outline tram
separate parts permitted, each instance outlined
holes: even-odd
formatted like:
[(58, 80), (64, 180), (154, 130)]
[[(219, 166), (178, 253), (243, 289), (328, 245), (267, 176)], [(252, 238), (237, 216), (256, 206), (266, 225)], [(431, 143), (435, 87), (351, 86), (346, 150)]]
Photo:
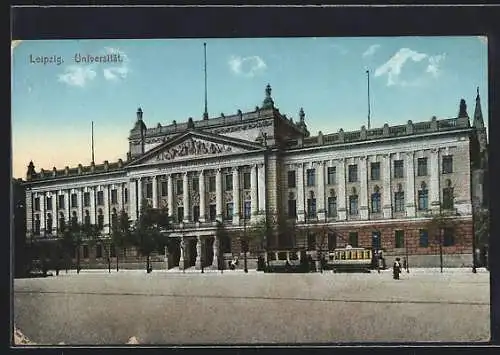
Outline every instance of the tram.
[(265, 254), (265, 263), (264, 272), (308, 272), (307, 260), (307, 256), (305, 250), (301, 249), (287, 249), (285, 250), (277, 250), (267, 251)]
[(333, 270), (333, 272), (346, 271), (355, 271), (370, 272), (372, 265), (372, 250), (363, 248), (355, 248), (348, 246), (344, 248), (338, 248), (333, 251), (329, 253), (327, 263), (328, 268)]

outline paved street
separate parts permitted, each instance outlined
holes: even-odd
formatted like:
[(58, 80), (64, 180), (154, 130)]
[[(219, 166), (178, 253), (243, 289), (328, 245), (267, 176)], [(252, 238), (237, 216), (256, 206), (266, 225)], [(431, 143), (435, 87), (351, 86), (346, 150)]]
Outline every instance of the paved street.
[(368, 274), (335, 274), (331, 273), (293, 274), (274, 274), (229, 272), (219, 273), (172, 273), (157, 271), (147, 275), (144, 271), (96, 272), (87, 271), (78, 275), (61, 273), (58, 277), (14, 280), (14, 318), (16, 327), (32, 341), (38, 344), (126, 344), (132, 336), (141, 344), (273, 343), (344, 342), (467, 341), (488, 341), (490, 328), (489, 273), (482, 270), (473, 275), (470, 270), (450, 269), (441, 274), (436, 270), (413, 269), (410, 274), (402, 273), (402, 280), (393, 280), (391, 270)]

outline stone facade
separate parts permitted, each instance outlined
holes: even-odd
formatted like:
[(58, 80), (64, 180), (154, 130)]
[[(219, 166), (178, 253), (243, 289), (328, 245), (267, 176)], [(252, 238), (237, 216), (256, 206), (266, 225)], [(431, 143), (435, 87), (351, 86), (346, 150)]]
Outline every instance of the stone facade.
[[(445, 255), (459, 255), (460, 261), (471, 255), (473, 206), (471, 194), (485, 193), (484, 184), (471, 176), (484, 176), (476, 173), (477, 157), (485, 155), (483, 131), (477, 113), (480, 102), (478, 97), (473, 127), (468, 116), (414, 123), (410, 121), (403, 125), (360, 130), (310, 136), (302, 108), (297, 122), (278, 111), (271, 97), (271, 89), (268, 85), (263, 105), (250, 112), (195, 121), (191, 118), (186, 122), (148, 128), (144, 122), (142, 109), (138, 110), (136, 123), (129, 135), (130, 148), (126, 160), (68, 168), (36, 171), (34, 164), (30, 163), (25, 183), (27, 238), (57, 238), (62, 224), (73, 218), (79, 221), (101, 224), (103, 236), (109, 235), (112, 219), (123, 209), (133, 221), (137, 219), (143, 202), (155, 208), (166, 207), (174, 223), (169, 235), (177, 244), (165, 253), (168, 265), (183, 267), (217, 266), (219, 258), (229, 259), (241, 253), (240, 237), (259, 220), (267, 220), (269, 225), (294, 223), (294, 237), (281, 239), (279, 235), (267, 235), (269, 247), (284, 248), (293, 245), (311, 249), (308, 234), (314, 230), (318, 240), (333, 231), (338, 235), (335, 246), (342, 246), (350, 232), (357, 232), (357, 244), (371, 249), (373, 232), (378, 231), (382, 237), (382, 246), (390, 256), (401, 254), (401, 241), (396, 246), (395, 237), (404, 231), (404, 253), (411, 255), (416, 263), (419, 255), (436, 255), (435, 246), (419, 247), (419, 234), (434, 216), (445, 214), (456, 221), (453, 244), (444, 247)], [(216, 235), (216, 221), (221, 221), (233, 237), (230, 242), (219, 241)], [(89, 253), (88, 263), (99, 262)], [(124, 255), (123, 260), (132, 262), (135, 257)], [(250, 258), (253, 266), (256, 255), (253, 249)], [(219, 243), (226, 243), (223, 252), (218, 247)]]

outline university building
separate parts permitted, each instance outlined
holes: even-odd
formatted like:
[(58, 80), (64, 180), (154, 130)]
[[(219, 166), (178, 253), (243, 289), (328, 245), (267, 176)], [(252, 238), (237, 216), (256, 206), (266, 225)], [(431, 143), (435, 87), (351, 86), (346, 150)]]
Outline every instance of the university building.
[[(347, 245), (369, 248), (383, 248), (387, 255), (408, 256), (412, 266), (439, 265), (438, 247), (435, 236), (428, 229), (429, 221), (437, 214), (455, 221), (454, 228), (446, 228), (440, 245), (445, 259), (445, 266), (463, 266), (472, 264), (473, 209), (486, 207), (487, 140), (478, 91), (473, 118), (469, 118), (464, 100), (460, 101), (459, 114), (456, 118), (438, 119), (434, 117), (426, 121), (368, 129), (364, 125), (359, 131), (309, 134), (303, 108), (295, 121), (276, 109), (268, 84), (263, 102), (252, 111), (211, 118), (205, 113), (202, 119), (147, 127), (140, 107), (135, 124), (130, 132), (127, 158), (116, 162), (37, 170), (30, 161), (24, 186), (26, 195), (26, 233), (29, 240), (56, 238), (63, 225), (72, 219), (101, 226), (103, 236), (109, 235), (111, 224), (122, 209), (135, 221), (144, 202), (155, 208), (165, 207), (173, 222), (167, 256), (168, 267), (215, 267), (220, 259), (229, 260), (242, 254), (240, 237), (261, 220), (272, 226), (285, 223), (290, 226), (287, 233), (270, 233), (266, 237), (266, 249), (295, 247), (304, 248), (313, 255), (319, 246), (329, 250)], [(102, 247), (82, 245), (82, 264), (98, 266), (106, 263)], [(216, 234), (217, 221), (222, 222), (230, 237), (219, 241)], [(124, 262), (138, 260), (134, 250), (124, 250)], [(249, 248), (249, 267), (255, 267), (256, 249)], [(165, 268), (162, 254), (155, 259)]]

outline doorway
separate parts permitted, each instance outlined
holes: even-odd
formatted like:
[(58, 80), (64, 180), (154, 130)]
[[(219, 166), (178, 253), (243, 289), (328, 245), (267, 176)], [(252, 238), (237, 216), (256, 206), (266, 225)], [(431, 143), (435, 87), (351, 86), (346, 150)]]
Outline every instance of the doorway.
[(179, 267), (180, 257), (180, 241), (181, 239), (177, 237), (170, 237), (168, 240), (167, 250), (168, 252), (168, 268)]

